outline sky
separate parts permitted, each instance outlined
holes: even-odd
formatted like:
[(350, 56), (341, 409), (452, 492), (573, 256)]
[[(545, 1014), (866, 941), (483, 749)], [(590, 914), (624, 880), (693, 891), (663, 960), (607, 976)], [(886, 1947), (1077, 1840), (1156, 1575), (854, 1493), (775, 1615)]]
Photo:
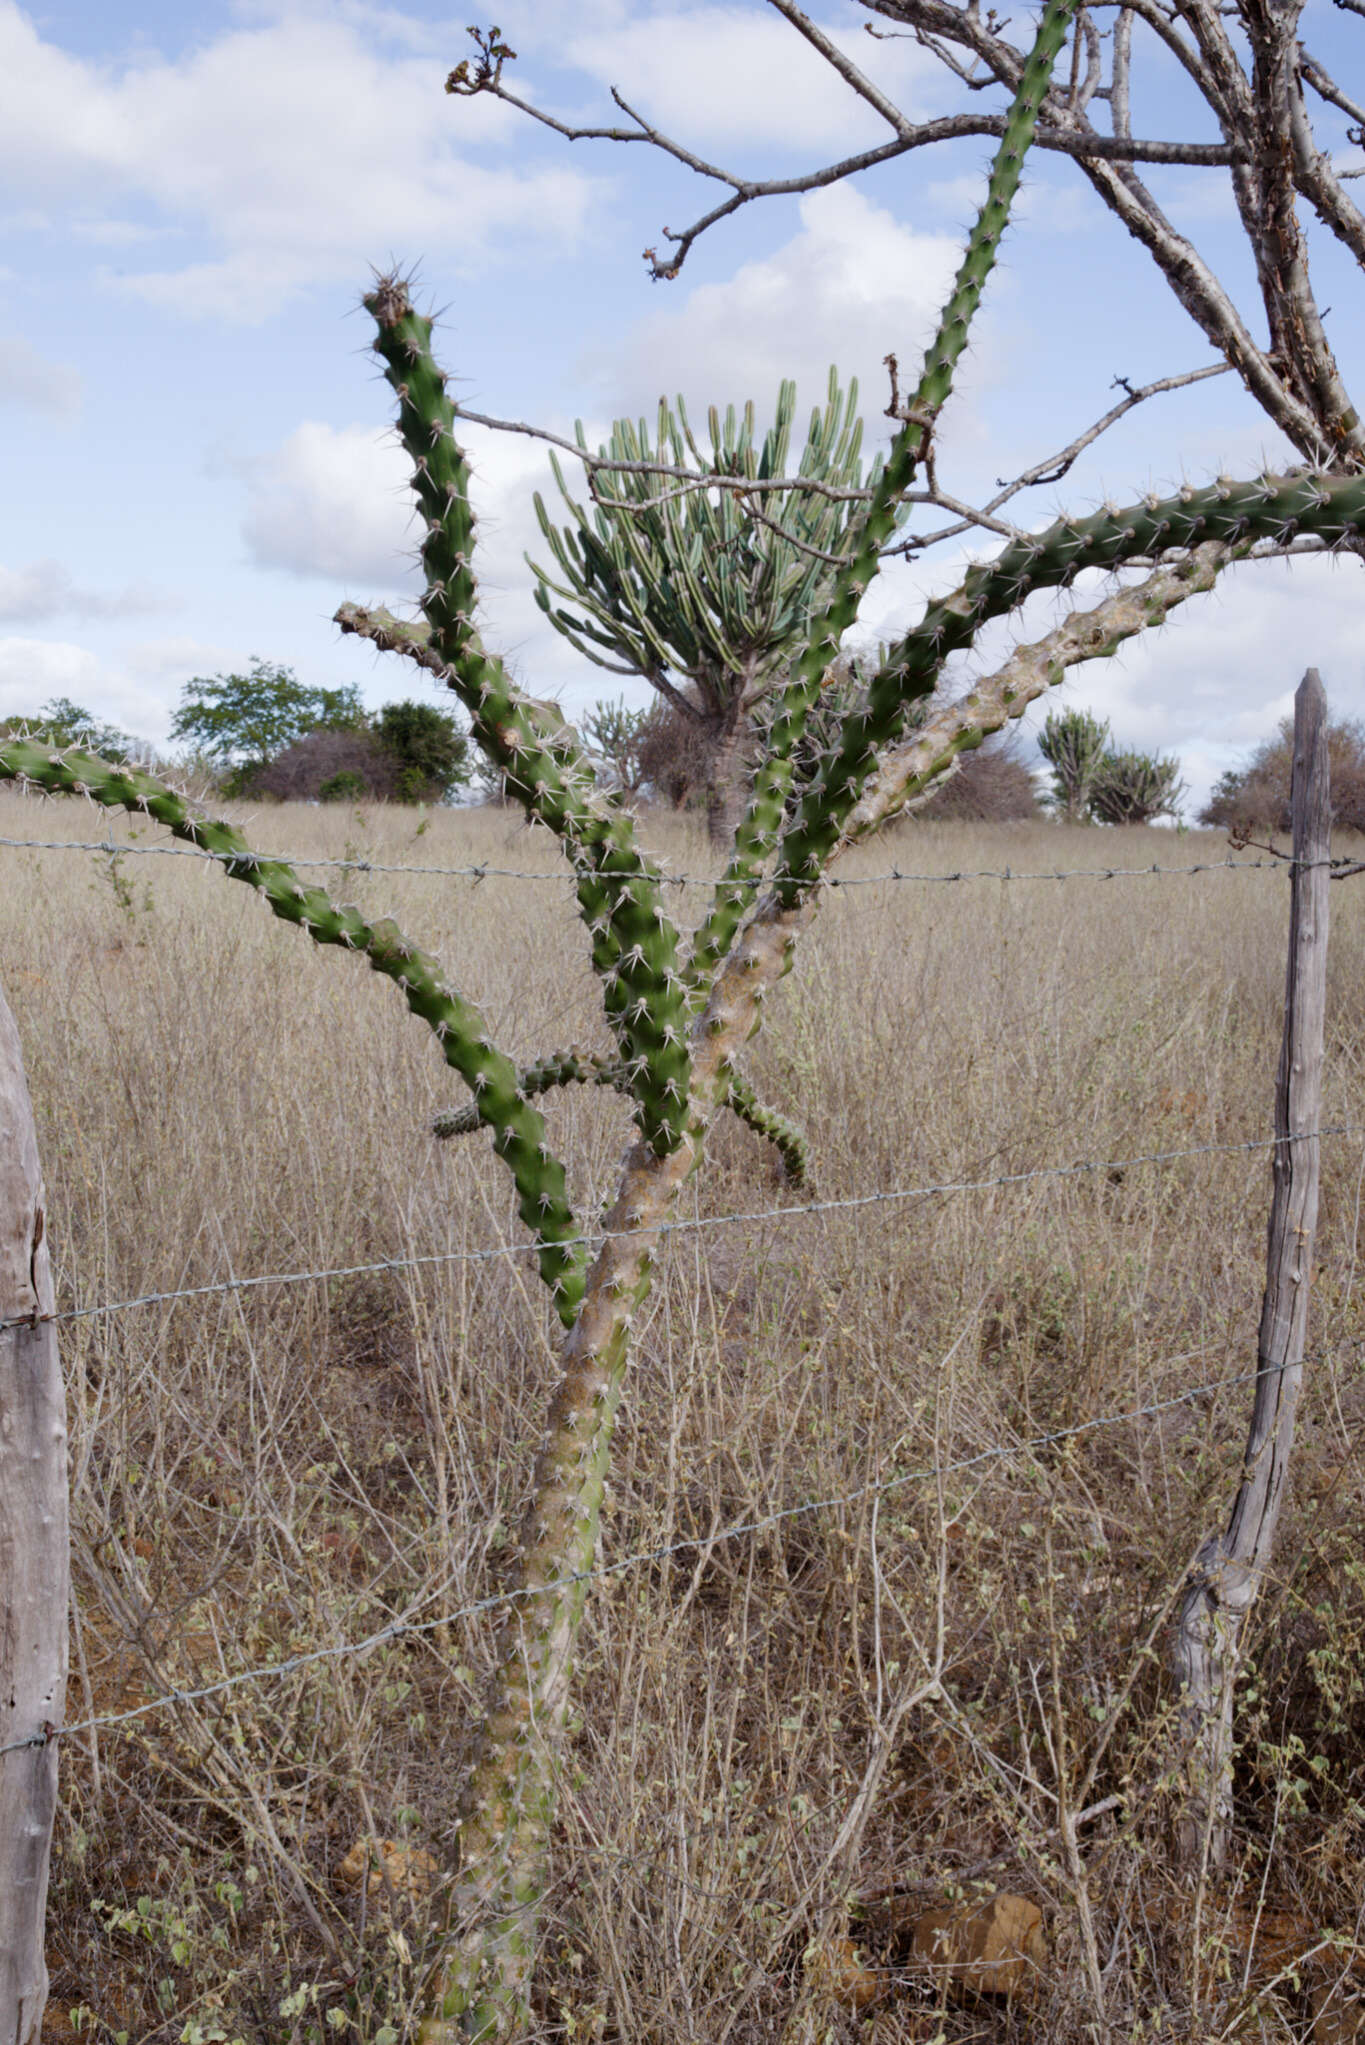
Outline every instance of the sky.
[[(0, 435), (8, 481), (0, 499), (0, 716), (31, 712), (58, 694), (161, 746), (185, 682), (268, 659), (315, 685), (357, 684), (368, 705), (434, 692), (417, 670), (338, 634), (330, 619), (342, 598), (410, 606), (420, 586), (406, 474), (359, 300), (376, 269), (402, 267), (438, 317), (438, 349), (465, 404), (590, 441), (680, 392), (695, 411), (752, 397), (766, 419), (783, 376), (797, 378), (801, 416), (823, 399), (830, 364), (859, 379), (869, 448), (886, 444), (886, 352), (915, 367), (983, 185), (989, 144), (965, 140), (810, 195), (757, 202), (701, 238), (675, 282), (652, 282), (640, 252), (707, 209), (718, 189), (647, 146), (568, 141), (494, 100), (447, 97), (444, 76), (470, 50), (462, 10), (350, 0), (0, 3)], [(967, 499), (1061, 446), (1112, 402), (1116, 375), (1141, 383), (1211, 361), (1208, 345), (1067, 160), (1037, 152), (940, 438), (939, 481)], [(785, 176), (884, 139), (882, 123), (764, 0), (498, 0), (516, 90), (571, 123), (622, 124), (611, 89), (698, 153), (749, 176)], [(1274, 730), (1306, 665), (1321, 668), (1335, 716), (1365, 716), (1359, 561), (1249, 566), (1114, 660), (1079, 670), (1064, 697), (1109, 719), (1117, 743), (1180, 755), (1192, 814), (1216, 777)], [(532, 493), (556, 494), (541, 444), (471, 427), (486, 638), (536, 695), (558, 697), (571, 717), (600, 697), (650, 693), (586, 663), (538, 612), (524, 553), (544, 559)], [(1277, 434), (1230, 376), (1143, 406), (1021, 514), (1027, 521), (1287, 460)], [(913, 117), (956, 110), (963, 94), (911, 40), (870, 38), (852, 0), (820, 0), (814, 15)], [(1163, 204), (1253, 306), (1225, 172), (1181, 169), (1152, 174)], [(968, 558), (958, 548), (885, 570), (866, 597), (856, 637), (868, 643), (908, 629), (929, 593), (952, 587)], [(1138, 133), (1207, 138), (1174, 61), (1157, 58), (1134, 81)], [(1320, 253), (1344, 373), (1359, 384), (1359, 285), (1328, 247)], [(1326, 0), (1309, 0), (1304, 38), (1331, 61), (1356, 26)], [(1318, 137), (1343, 162), (1363, 161), (1334, 117)]]

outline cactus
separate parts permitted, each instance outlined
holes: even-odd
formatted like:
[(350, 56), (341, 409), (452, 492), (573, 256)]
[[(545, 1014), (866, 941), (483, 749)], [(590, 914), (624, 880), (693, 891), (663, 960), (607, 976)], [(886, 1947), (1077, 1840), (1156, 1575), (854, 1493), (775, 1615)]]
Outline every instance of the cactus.
[[(684, 965), (678, 933), (664, 912), (660, 873), (638, 850), (629, 813), (595, 788), (590, 766), (562, 718), (518, 689), (478, 636), (468, 469), (426, 320), (415, 314), (402, 281), (384, 278), (368, 296), (424, 523), (422, 624), (343, 605), (341, 625), (421, 663), (461, 697), (478, 743), (526, 811), (558, 834), (571, 865), (616, 1050), (609, 1058), (563, 1052), (521, 1071), (491, 1045), (480, 1018), (392, 925), (372, 925), (250, 848), (230, 826), (199, 817), (161, 781), (107, 761), (20, 742), (0, 745), (0, 775), (151, 815), (263, 893), (272, 911), (321, 941), (362, 951), (434, 1030), (507, 1164), (565, 1330), (561, 1366), (507, 1588), (503, 1634), (461, 1804), (459, 1865), (448, 1888), (448, 1923), (434, 1940), (419, 2045), (525, 2034), (574, 1644), (598, 1547), (602, 1496), (634, 1316), (649, 1291), (652, 1261), (674, 1204), (700, 1162), (711, 1121), (726, 1106), (799, 1157), (781, 1121), (757, 1102), (736, 1064), (818, 903), (818, 886), (844, 846), (883, 821), (1082, 660), (1100, 657), (1201, 590), (1260, 539), (1354, 544), (1365, 530), (1365, 477), (1270, 476), (1058, 522), (975, 568), (887, 652), (810, 775), (792, 792), (812, 712), (927, 447), (998, 244), (1050, 68), (1076, 10), (1076, 0), (1049, 0), (1008, 118), (984, 207), (920, 380), (871, 497), (844, 528), (845, 551), (777, 708), (732, 859)], [(579, 1081), (628, 1091), (639, 1125), (591, 1269), (533, 1095)], [(906, 726), (931, 696), (945, 660), (1039, 589), (1067, 587), (1081, 571), (1155, 562), (1145, 580), (1068, 619), (954, 704), (933, 704), (913, 733)]]
[[(809, 1158), (807, 1141), (800, 1129), (774, 1109), (761, 1102), (749, 1083), (733, 1072), (722, 1104), (776, 1148), (784, 1174), (793, 1187), (805, 1187), (809, 1182)], [(631, 1095), (631, 1075), (625, 1063), (582, 1051), (573, 1045), (566, 1050), (552, 1053), (521, 1069), (518, 1088), (527, 1100), (561, 1086), (577, 1084), (609, 1087), (621, 1094)], [(482, 1124), (476, 1103), (460, 1110), (443, 1112), (431, 1123), (432, 1134), (441, 1139), (475, 1132)]]
[[(986, 198), (971, 231), (953, 287), (928, 348), (917, 390), (902, 412), (903, 423), (874, 487), (866, 514), (847, 542), (847, 559), (838, 572), (823, 612), (810, 624), (791, 678), (777, 702), (747, 808), (736, 832), (733, 853), (716, 891), (711, 911), (694, 943), (686, 976), (693, 1001), (733, 941), (743, 915), (755, 899), (758, 877), (782, 826), (805, 728), (828, 674), (838, 661), (841, 638), (852, 624), (902, 512), (903, 501), (929, 451), (935, 422), (950, 396), (954, 374), (996, 257), (1054, 64), (1075, 11), (1075, 0), (1049, 0), (1020, 80), (991, 169)], [(927, 689), (909, 689), (907, 696), (929, 693)]]
[(1066, 823), (1084, 822), (1089, 814), (1091, 796), (1110, 736), (1108, 723), (1074, 707), (1062, 712), (1050, 712), (1038, 734), (1038, 748), (1053, 769), (1053, 804)]
[[(806, 492), (777, 510), (779, 499), (764, 493), (752, 504), (732, 489), (679, 488), (672, 479), (626, 471), (606, 471), (605, 491), (591, 511), (575, 500), (553, 455), (556, 480), (575, 523), (561, 530), (553, 524), (538, 493), (535, 499), (538, 520), (559, 571), (558, 580), (527, 557), (537, 579), (536, 599), (554, 626), (587, 658), (614, 671), (642, 675), (697, 724), (709, 756), (708, 809), (713, 838), (728, 845), (737, 816), (734, 799), (754, 713), (772, 689), (812, 610), (821, 605), (837, 569), (825, 556), (837, 555), (860, 510), (857, 500)], [(644, 421), (617, 420), (602, 458), (684, 466), (690, 452), (704, 474), (765, 479), (786, 474), (796, 400), (795, 384), (781, 383), (774, 424), (758, 447), (753, 404), (708, 412), (710, 459), (699, 450), (681, 396), (675, 413), (661, 399), (654, 444)], [(856, 379), (845, 395), (831, 366), (826, 407), (812, 413), (798, 474), (839, 490), (857, 490), (863, 482)], [(553, 594), (568, 600), (583, 616), (552, 602)]]

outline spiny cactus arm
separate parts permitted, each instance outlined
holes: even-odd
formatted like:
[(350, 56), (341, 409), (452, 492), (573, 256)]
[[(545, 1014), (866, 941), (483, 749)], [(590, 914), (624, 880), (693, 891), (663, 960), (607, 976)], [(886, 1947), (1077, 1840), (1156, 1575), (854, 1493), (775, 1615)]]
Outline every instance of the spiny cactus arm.
[(689, 1089), (686, 1004), (678, 964), (678, 933), (664, 911), (660, 874), (639, 852), (628, 812), (599, 795), (590, 765), (567, 726), (547, 741), (542, 723), (475, 630), (474, 526), (467, 457), (454, 435), (454, 409), (431, 351), (431, 321), (415, 312), (403, 280), (388, 276), (364, 300), (376, 323), (375, 347), (398, 401), (398, 431), (413, 464), (413, 488), (426, 533), (421, 552), (427, 583), (421, 605), (430, 629), (430, 643), (469, 714), (473, 735), (525, 811), (561, 836), (574, 866), (580, 911), (592, 935), (594, 965), (602, 981), (606, 1013), (631, 1069), (639, 1125), (653, 1148), (662, 1155), (682, 1142)]
[(479, 1012), (446, 984), (439, 962), (409, 942), (393, 922), (370, 923), (351, 905), (336, 905), (323, 889), (304, 886), (289, 863), (255, 853), (239, 831), (227, 823), (196, 815), (180, 795), (151, 774), (74, 749), (58, 753), (26, 739), (0, 744), (0, 779), (20, 781), (53, 794), (85, 794), (101, 806), (149, 815), (182, 840), (219, 858), (227, 875), (258, 890), (276, 917), (303, 928), (316, 944), (338, 945), (365, 956), (372, 968), (398, 983), (411, 1010), (431, 1027), (446, 1059), (472, 1089), (479, 1121), (494, 1130), (494, 1146), (510, 1170), (517, 1188), (519, 1214), (540, 1244), (540, 1271), (565, 1325), (570, 1327), (582, 1297), (585, 1251), (567, 1196), (564, 1169), (548, 1148), (543, 1120), (521, 1095), (516, 1065), (492, 1045)]
[(794, 1188), (804, 1188), (810, 1184), (809, 1146), (805, 1135), (799, 1126), (760, 1099), (751, 1084), (732, 1066), (722, 1104), (755, 1132), (771, 1143), (778, 1154), (785, 1177)]
[(726, 1094), (740, 1049), (757, 1025), (762, 997), (784, 970), (797, 932), (815, 911), (809, 899), (746, 932), (721, 968), (706, 1011), (692, 1033), (692, 1093), (685, 1141), (663, 1156), (638, 1143), (627, 1159), (617, 1200), (606, 1218), (607, 1237), (590, 1270), (581, 1312), (563, 1347), (564, 1371), (553, 1401), (510, 1585), (517, 1595), (509, 1603), (487, 1710), (461, 1800), (459, 1869), (448, 1893), (447, 1929), (436, 1945), (417, 2045), (455, 2045), (523, 2037), (548, 1866), (558, 1738), (563, 1728), (573, 1647), (596, 1554), (610, 1440), (624, 1384), (630, 1326), (649, 1289), (652, 1262), (668, 1215), (700, 1158), (708, 1125)]
[[(789, 1182), (798, 1187), (808, 1184), (809, 1154), (805, 1134), (792, 1122), (760, 1100), (750, 1083), (736, 1072), (731, 1074), (723, 1104), (758, 1134), (774, 1144)], [(577, 1084), (609, 1087), (629, 1097), (631, 1090), (629, 1075), (622, 1061), (584, 1052), (571, 1046), (524, 1067), (519, 1074), (519, 1090), (528, 1100), (560, 1086)], [(431, 1134), (440, 1139), (475, 1133), (482, 1124), (475, 1103), (461, 1109), (446, 1111), (432, 1119)]]
[[(631, 1091), (630, 1079), (622, 1060), (584, 1052), (574, 1045), (565, 1050), (554, 1052), (522, 1068), (519, 1074), (520, 1090), (529, 1099), (561, 1086), (576, 1085), (605, 1086), (629, 1096)], [(472, 1105), (460, 1109), (445, 1111), (433, 1118), (430, 1132), (440, 1140), (473, 1133), (480, 1127)]]
[[(734, 1079), (737, 1052), (759, 1026), (765, 996), (787, 968), (798, 936), (817, 911), (812, 889), (790, 905), (770, 890), (722, 963), (693, 1033), (694, 1120), (686, 1145), (662, 1160), (636, 1147), (608, 1225), (610, 1234), (589, 1275), (583, 1311), (566, 1345), (567, 1364), (542, 1458), (520, 1559), (521, 1596), (510, 1609), (490, 1720), (463, 1805), (461, 1868), (452, 1892), (450, 1930), (436, 1972), (420, 2045), (461, 2045), (470, 2038), (512, 2038), (525, 2000), (545, 1879), (551, 1784), (546, 1728), (562, 1717), (569, 1655), (585, 1589), (578, 1573), (593, 1567), (606, 1450), (623, 1382), (628, 1324), (646, 1294), (657, 1235), (701, 1151), (708, 1121)], [(1106, 654), (1130, 635), (1158, 624), (1176, 604), (1208, 587), (1240, 548), (1206, 541), (1187, 556), (1074, 616), (1033, 646), (1021, 648), (960, 705), (933, 711), (913, 740), (884, 758), (849, 823), (852, 836), (872, 829), (933, 779), (942, 764), (1060, 680), (1069, 665)]]
[(761, 872), (780, 832), (792, 781), (792, 761), (821, 686), (879, 568), (881, 551), (892, 535), (920, 463), (929, 450), (934, 424), (952, 392), (953, 378), (998, 251), (1054, 67), (1079, 0), (1048, 0), (993, 162), (985, 200), (967, 242), (951, 294), (942, 311), (914, 396), (902, 410), (903, 423), (877, 479), (867, 514), (847, 535), (847, 561), (837, 572), (823, 613), (812, 625), (788, 685), (781, 695), (731, 858), (717, 887), (709, 914), (694, 939), (685, 974), (694, 1007), (756, 897)]
[(1307, 536), (1331, 546), (1353, 543), (1365, 529), (1365, 478), (1303, 474), (1215, 484), (1076, 519), (1061, 519), (1044, 532), (1014, 541), (993, 561), (970, 571), (957, 590), (930, 605), (919, 625), (894, 647), (870, 684), (867, 705), (847, 719), (838, 744), (805, 794), (784, 835), (773, 885), (785, 902), (816, 885), (884, 749), (896, 743), (909, 703), (932, 692), (948, 656), (971, 645), (986, 622), (1012, 612), (1038, 589), (1067, 587), (1086, 568), (1110, 569), (1215, 542), (1238, 548), (1266, 539), (1280, 545)]
[(1092, 610), (1073, 613), (1040, 641), (1017, 647), (998, 671), (976, 683), (962, 699), (934, 710), (912, 736), (883, 754), (849, 816), (839, 851), (864, 837), (931, 790), (962, 756), (1023, 712), (1083, 661), (1110, 657), (1126, 639), (1159, 626), (1180, 603), (1212, 589), (1219, 574), (1241, 556), (1242, 548), (1209, 541), (1175, 562), (1159, 567), (1139, 583), (1115, 591)]

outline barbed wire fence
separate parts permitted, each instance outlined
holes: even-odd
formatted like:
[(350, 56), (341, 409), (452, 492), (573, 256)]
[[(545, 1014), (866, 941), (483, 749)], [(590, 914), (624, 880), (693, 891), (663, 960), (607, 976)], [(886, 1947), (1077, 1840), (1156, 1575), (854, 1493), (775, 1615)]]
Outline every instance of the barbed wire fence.
[[(877, 1478), (853, 1487), (747, 1516), (721, 1528), (644, 1547), (556, 1580), (549, 1589), (606, 1581), (683, 1554), (705, 1560), (718, 1549), (790, 1522), (1008, 1461), (1024, 1461), (1070, 1441), (1157, 1417), (1256, 1381), (1261, 1366), (1200, 1382), (1159, 1398), (1090, 1416), (1078, 1422)], [(675, 1219), (656, 1231), (664, 1238), (745, 1225), (761, 1225), (1015, 1187), (1042, 1180), (1076, 1179), (1199, 1158), (1273, 1151), (1285, 1142), (1357, 1137), (1362, 1131), (1342, 1122), (1293, 1138), (1270, 1136), (1060, 1162), (1017, 1171), (891, 1187), (855, 1195)], [(532, 1593), (515, 1589), (496, 1591), (431, 1616), (401, 1615), (359, 1636), (225, 1674), (197, 1687), (173, 1687), (126, 1709), (38, 1727), (30, 1736), (0, 1746), (0, 1756), (73, 1736), (110, 1730), (251, 1686), (274, 1683), (306, 1669), (409, 1642), (503, 1609)], [(0, 1330), (40, 1317), (62, 1324), (209, 1297), (433, 1266), (474, 1265), (522, 1256), (537, 1249), (530, 1239), (481, 1249), (421, 1253), (316, 1269), (251, 1273), (197, 1285), (63, 1307), (46, 1316), (0, 1321)], [(1293, 871), (1290, 857), (1277, 855), (1165, 864), (1042, 869), (982, 868), (937, 872), (890, 870), (831, 878), (821, 884), (828, 889), (911, 883), (931, 886), (972, 881), (1033, 882), (1164, 878), (1228, 872)], [(381, 861), (362, 856), (305, 858), (289, 856), (295, 866), (352, 873), (572, 884), (571, 870), (536, 871), (475, 862), (460, 867)], [(104, 841), (0, 839), (4, 849), (179, 858), (218, 864), (218, 855), (116, 840), (111, 833)], [(663, 873), (664, 883), (679, 889), (715, 886), (715, 876)], [(597, 1230), (572, 1239), (590, 1248), (638, 1231)], [(1163, 1360), (1169, 1366), (1202, 1352)]]
[[(944, 1464), (938, 1463), (746, 1519), (721, 1530), (646, 1548), (560, 1579), (549, 1589), (600, 1580), (685, 1552), (707, 1551), (807, 1514), (833, 1510), (916, 1483), (960, 1474), (1003, 1459), (1031, 1456), (1063, 1441), (1144, 1419), (1256, 1380), (1257, 1370), (1203, 1382), (1161, 1399), (1107, 1413), (1013, 1443), (999, 1444)], [(1264, 1137), (1068, 1163), (968, 1180), (943, 1181), (842, 1198), (681, 1219), (664, 1225), (658, 1234), (672, 1236), (739, 1225), (863, 1209), (873, 1206), (1017, 1186), (1042, 1179), (1075, 1178), (1198, 1157), (1272, 1151), (1282, 1143), (1356, 1136), (1361, 1132), (1346, 1124), (1325, 1127), (1297, 1138)], [(517, 1590), (493, 1593), (430, 1619), (398, 1619), (355, 1640), (312, 1650), (222, 1678), (193, 1690), (175, 1689), (122, 1712), (38, 1729), (29, 1737), (0, 1747), (0, 1755), (46, 1744), (50, 1739), (122, 1725), (157, 1711), (202, 1700), (256, 1682), (276, 1680), (306, 1666), (366, 1653), (384, 1644), (441, 1630), (507, 1605), (531, 1593)], [(0, 1329), (30, 1325), (43, 1318), (59, 1323), (273, 1286), (287, 1286), (435, 1265), (480, 1263), (524, 1254), (537, 1246), (529, 1240), (476, 1251), (435, 1252), (306, 1271), (249, 1274), (197, 1286), (62, 1309), (49, 1316), (26, 1316), (0, 1321)], [(580, 1239), (590, 1245), (637, 1231), (603, 1231)]]
[[(1266, 858), (1206, 860), (1182, 864), (1107, 865), (1068, 869), (984, 868), (929, 872), (892, 868), (868, 874), (822, 876), (814, 885), (824, 892), (884, 884), (915, 883), (929, 886), (983, 880), (1010, 882), (1062, 882), (1075, 879), (1111, 880), (1194, 875), (1217, 872), (1291, 871), (1296, 863), (1286, 854)], [(254, 856), (260, 861), (282, 860), (298, 868), (360, 874), (406, 875), (466, 879), (476, 883), (490, 879), (574, 885), (576, 877), (571, 867), (543, 870), (500, 867), (483, 861), (454, 866), (378, 861), (362, 855), (313, 857), (264, 850)], [(0, 836), (0, 849), (80, 852), (105, 856), (162, 857), (208, 865), (239, 863), (244, 855), (170, 845), (143, 845), (110, 837), (103, 840), (38, 840)], [(670, 873), (664, 866), (659, 874), (663, 885), (676, 888), (715, 888), (719, 875)], [(1343, 859), (1333, 865), (1355, 865)]]

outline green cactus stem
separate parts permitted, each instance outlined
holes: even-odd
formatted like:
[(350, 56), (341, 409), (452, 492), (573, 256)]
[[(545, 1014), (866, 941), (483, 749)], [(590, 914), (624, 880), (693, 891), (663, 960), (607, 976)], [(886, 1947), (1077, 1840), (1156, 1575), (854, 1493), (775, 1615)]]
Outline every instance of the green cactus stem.
[[(806, 1136), (796, 1125), (760, 1100), (751, 1085), (737, 1073), (732, 1071), (722, 1105), (776, 1148), (784, 1175), (795, 1188), (809, 1184), (809, 1151)], [(519, 1075), (520, 1091), (528, 1100), (558, 1087), (577, 1084), (611, 1088), (622, 1095), (631, 1095), (631, 1076), (624, 1063), (570, 1046), (523, 1067)], [(475, 1103), (463, 1108), (441, 1113), (431, 1123), (432, 1134), (441, 1140), (473, 1133), (482, 1125)]]
[(351, 905), (336, 905), (322, 888), (305, 886), (289, 863), (256, 853), (232, 825), (195, 814), (182, 796), (151, 774), (76, 749), (59, 752), (25, 739), (0, 744), (0, 779), (20, 781), (53, 794), (84, 794), (103, 807), (150, 815), (180, 839), (221, 860), (225, 874), (258, 890), (276, 917), (303, 928), (316, 944), (340, 946), (364, 956), (374, 970), (397, 982), (411, 1010), (432, 1028), (446, 1060), (471, 1088), (478, 1120), (493, 1130), (495, 1148), (512, 1173), (518, 1195), (518, 1213), (540, 1245), (540, 1270), (563, 1324), (571, 1327), (582, 1298), (586, 1251), (568, 1199), (563, 1164), (549, 1152), (543, 1119), (522, 1094), (516, 1065), (492, 1045), (480, 1013), (446, 983), (439, 962), (412, 944), (390, 920), (371, 924)]
[[(462, 1804), (460, 1866), (450, 1892), (448, 1930), (437, 1946), (418, 2045), (463, 2045), (472, 2038), (508, 2040), (523, 2036), (547, 1866), (555, 1737), (566, 1707), (569, 1659), (582, 1608), (581, 1575), (595, 1559), (607, 1446), (624, 1380), (628, 1327), (648, 1291), (651, 1255), (672, 1204), (688, 1182), (704, 1141), (707, 1103), (720, 1103), (737, 1051), (758, 1026), (763, 1000), (789, 963), (796, 937), (816, 912), (818, 896), (807, 889), (791, 907), (769, 893), (718, 970), (693, 1038), (697, 1121), (681, 1149), (660, 1159), (638, 1145), (628, 1162), (578, 1319), (564, 1346), (564, 1369), (537, 1469), (517, 1572), (518, 1600), (509, 1609), (487, 1715)], [(936, 706), (912, 741), (884, 756), (850, 820), (844, 843), (883, 822), (981, 729), (995, 729), (1060, 680), (1070, 664), (1110, 652), (1123, 639), (1161, 621), (1173, 606), (1211, 585), (1232, 550), (1207, 544), (1083, 614), (1075, 614), (1037, 645), (1018, 649), (999, 673), (979, 683), (962, 705)]]
[(661, 876), (637, 849), (629, 815), (598, 793), (590, 766), (568, 727), (547, 733), (546, 711), (513, 685), (502, 662), (488, 654), (475, 627), (474, 516), (469, 499), (469, 462), (454, 433), (455, 411), (431, 352), (431, 321), (415, 312), (402, 279), (383, 278), (364, 301), (376, 322), (375, 346), (399, 403), (398, 429), (413, 465), (413, 489), (426, 530), (421, 556), (428, 584), (421, 598), (432, 650), (469, 714), (475, 738), (526, 812), (561, 836), (575, 870), (580, 911), (593, 937), (593, 962), (602, 980), (606, 1013), (632, 1071), (639, 1127), (657, 1155), (677, 1149), (685, 1131), (689, 1085), (684, 988), (678, 968), (678, 934), (663, 909)]
[(934, 424), (951, 394), (954, 375), (996, 258), (1053, 69), (1079, 0), (1047, 0), (1032, 50), (1025, 62), (990, 173), (986, 198), (969, 236), (955, 282), (926, 355), (920, 380), (875, 487), (864, 519), (846, 536), (847, 559), (837, 573), (827, 606), (813, 624), (791, 679), (778, 702), (735, 846), (706, 919), (694, 940), (686, 975), (691, 1001), (698, 1002), (717, 963), (730, 949), (744, 914), (752, 906), (763, 867), (781, 830), (793, 778), (793, 760), (825, 678), (838, 656), (841, 639), (855, 620), (865, 592), (879, 572), (881, 555), (903, 514), (903, 500), (929, 450)]
[(1112, 569), (1212, 542), (1243, 548), (1261, 540), (1279, 544), (1310, 535), (1329, 546), (1353, 543), (1365, 529), (1365, 479), (1302, 473), (1210, 485), (1075, 519), (1063, 518), (1043, 532), (1011, 542), (993, 561), (971, 570), (957, 590), (930, 605), (920, 623), (891, 649), (869, 687), (867, 706), (848, 717), (835, 747), (802, 799), (784, 834), (774, 886), (784, 903), (816, 885), (881, 751), (899, 738), (908, 704), (933, 692), (947, 656), (970, 646), (986, 622), (1014, 611), (1040, 589), (1067, 587), (1085, 569)]

